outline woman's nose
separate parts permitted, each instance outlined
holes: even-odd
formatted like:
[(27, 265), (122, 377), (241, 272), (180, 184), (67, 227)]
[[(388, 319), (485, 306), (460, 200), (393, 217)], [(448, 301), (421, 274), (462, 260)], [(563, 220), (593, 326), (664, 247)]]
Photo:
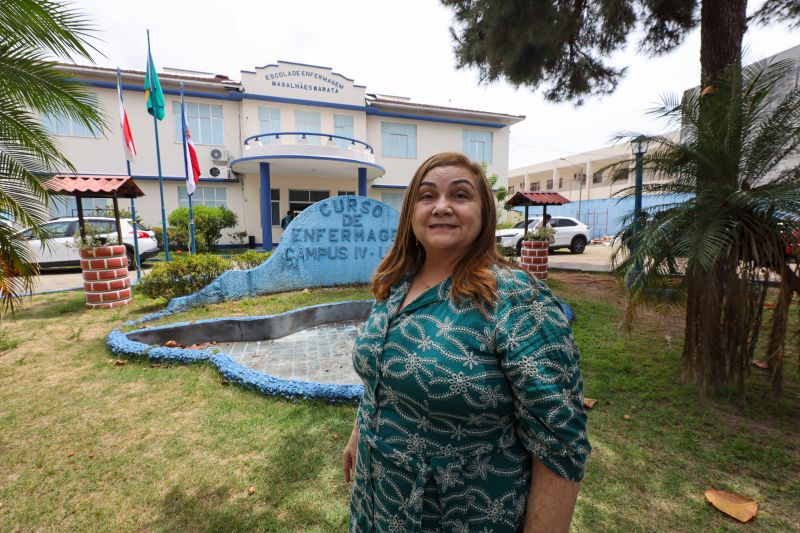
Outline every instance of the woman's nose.
[(435, 204), (433, 212), (436, 215), (441, 215), (448, 214), (451, 210), (449, 198), (445, 195), (440, 195)]

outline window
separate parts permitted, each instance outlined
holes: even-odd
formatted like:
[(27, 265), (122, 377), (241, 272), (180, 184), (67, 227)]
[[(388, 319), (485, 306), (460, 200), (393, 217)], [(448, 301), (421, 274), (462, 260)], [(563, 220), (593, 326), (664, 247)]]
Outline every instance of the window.
[(508, 193), (509, 195), (513, 195), (515, 191), (515, 187), (513, 185), (509, 185), (508, 189)]
[(559, 218), (561, 219), (554, 219), (554, 222), (558, 222), (556, 223), (552, 223), (553, 227), (570, 227), (577, 226), (577, 223), (572, 220), (564, 218)]
[[(77, 223), (74, 223), (70, 221), (57, 221), (42, 226), (42, 228), (47, 235), (51, 238), (62, 238), (71, 237), (70, 228), (75, 224), (75, 231), (77, 231)], [(30, 239), (32, 236), (32, 230), (27, 230), (22, 236), (26, 239)]]
[(405, 158), (416, 159), (416, 125), (410, 124), (402, 124), (381, 122), (381, 131), (382, 156), (389, 157)]
[(289, 190), (289, 200), (290, 204), (289, 208), (293, 211), (299, 212), (302, 211), (311, 205), (322, 200), (327, 199), (330, 195), (329, 191), (309, 190)]
[(477, 162), (481, 162), (492, 163), (492, 141), (493, 135), (491, 131), (468, 130), (462, 130), (463, 146), (463, 152), (472, 159)]
[[(352, 138), (354, 134), (353, 125), (353, 117), (349, 115), (334, 114), (334, 134), (337, 135)], [(343, 148), (348, 148), (351, 146), (351, 142), (344, 139), (335, 139), (337, 145)]]
[[(270, 107), (259, 107), (259, 133), (281, 132), (280, 117), (280, 108)], [(258, 140), (263, 144), (268, 144), (274, 141), (274, 137), (262, 137)]]
[(63, 115), (57, 115), (41, 114), (41, 123), (44, 128), (54, 135), (95, 138), (98, 137), (87, 126), (73, 118)]
[[(85, 216), (108, 216), (111, 211), (108, 198), (82, 198), (82, 207)], [(75, 197), (66, 197), (61, 201), (52, 202), (50, 208), (50, 214), (53, 218), (70, 216), (71, 217), (77, 216), (77, 205)]]
[(87, 232), (92, 232), (97, 235), (115, 234), (117, 233), (116, 222), (114, 221), (100, 220), (87, 220), (85, 221)]
[(592, 182), (594, 184), (601, 184), (603, 181), (603, 174), (600, 172), (598, 172), (593, 175)]
[(532, 192), (539, 191), (540, 189), (540, 182), (532, 182), (530, 183), (529, 184), (529, 191)]
[(395, 209), (399, 212), (401, 209), (404, 196), (404, 193), (400, 192), (382, 192), (381, 195), (381, 201), (386, 204)]
[[(227, 207), (227, 189), (223, 187), (197, 187), (192, 197), (192, 205), (202, 205), (210, 207)], [(178, 187), (179, 207), (189, 207), (189, 202), (186, 187)]]
[[(302, 132), (308, 132), (317, 133), (321, 132), (320, 121), (320, 112), (305, 111), (295, 110), (295, 131)], [(320, 145), (320, 136), (306, 136), (306, 142), (310, 144)]]
[(337, 196), (350, 195), (356, 196), (356, 192), (354, 191), (337, 191)]
[(546, 190), (553, 190), (553, 179), (548, 179), (546, 182)]
[(280, 204), (280, 189), (271, 189), (270, 192), (271, 221), (271, 226), (280, 226), (281, 215)]
[[(222, 106), (218, 105), (185, 102), (187, 123), (192, 135), (192, 139), (195, 144), (216, 145), (224, 145), (223, 132), (224, 128)], [(180, 102), (173, 102), (173, 115), (175, 142), (182, 142), (181, 119), (181, 109)]]
[(558, 187), (559, 189), (563, 189), (563, 177), (559, 177), (558, 180)]

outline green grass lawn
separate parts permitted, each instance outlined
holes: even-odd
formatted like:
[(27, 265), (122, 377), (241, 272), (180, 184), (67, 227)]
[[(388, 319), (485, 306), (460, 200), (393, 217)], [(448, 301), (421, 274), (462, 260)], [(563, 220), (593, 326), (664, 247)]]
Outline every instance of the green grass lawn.
[[(80, 292), (36, 296), (16, 318), (0, 323), (0, 531), (346, 531), (349, 487), (342, 481), (340, 452), (351, 428), (356, 407), (269, 398), (225, 383), (211, 365), (161, 366), (137, 359), (118, 366), (104, 345), (110, 328), (161, 308), (165, 304), (138, 296), (132, 308), (108, 311), (86, 311)], [(590, 413), (590, 435), (595, 451), (590, 460), (573, 523), (573, 531), (798, 531), (800, 516), (800, 389), (793, 366), (783, 398), (771, 398), (763, 371), (754, 368), (745, 401), (725, 397), (700, 398), (692, 387), (678, 383), (682, 317), (642, 314), (631, 336), (619, 331), (624, 296), (609, 276), (552, 273), (550, 284), (556, 293), (574, 306), (579, 318), (573, 330), (581, 350), (587, 396), (601, 401)], [(220, 316), (268, 314), (315, 303), (370, 297), (363, 286), (280, 294), (205, 307), (166, 319), (171, 321)], [(712, 486), (752, 497), (761, 504), (756, 521), (742, 526), (704, 502), (703, 491)]]

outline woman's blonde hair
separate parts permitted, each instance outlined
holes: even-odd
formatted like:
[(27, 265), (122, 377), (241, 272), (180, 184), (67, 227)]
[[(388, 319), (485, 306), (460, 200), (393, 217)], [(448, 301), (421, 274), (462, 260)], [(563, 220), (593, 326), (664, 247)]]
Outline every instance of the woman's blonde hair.
[(458, 298), (472, 299), (482, 310), (488, 304), (493, 307), (496, 296), (496, 280), (490, 269), (493, 265), (515, 266), (504, 258), (497, 250), (495, 237), (496, 223), (496, 211), (494, 198), (483, 168), (463, 154), (456, 152), (443, 152), (430, 157), (418, 168), (407, 190), (401, 210), (398, 230), (392, 247), (379, 265), (373, 277), (372, 291), (378, 302), (388, 298), (390, 287), (400, 281), (406, 274), (418, 271), (425, 259), (425, 251), (414, 235), (412, 227), (413, 213), (422, 179), (432, 170), (438, 167), (453, 166), (465, 169), (473, 176), (481, 204), (482, 229), (478, 236), (456, 265), (452, 277), (451, 296)]

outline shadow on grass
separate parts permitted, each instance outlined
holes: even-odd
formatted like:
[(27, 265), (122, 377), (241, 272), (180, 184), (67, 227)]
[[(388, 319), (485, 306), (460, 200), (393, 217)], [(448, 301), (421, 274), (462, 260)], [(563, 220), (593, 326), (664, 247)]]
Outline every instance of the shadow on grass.
[(42, 298), (33, 298), (30, 305), (25, 307), (18, 312), (14, 318), (19, 319), (26, 319), (30, 318), (45, 319), (65, 316), (84, 312), (86, 309), (84, 295), (83, 291), (75, 291), (68, 293), (63, 293), (50, 299)]
[[(328, 462), (320, 459), (320, 449), (313, 444), (319, 436), (305, 426), (286, 429), (275, 440), (271, 440), (268, 452), (264, 452), (265, 460), (256, 462), (244, 476), (255, 487), (255, 493), (248, 495), (246, 486), (234, 486), (229, 482), (214, 488), (204, 481), (198, 486), (179, 485), (171, 487), (162, 499), (160, 512), (155, 519), (144, 525), (144, 529), (159, 531), (261, 531), (274, 532), (297, 531), (344, 531), (347, 526), (346, 506), (333, 494), (327, 502), (324, 488), (326, 484), (324, 469)], [(336, 503), (341, 503), (342, 512), (335, 512)], [(298, 411), (300, 418), (305, 414)]]

